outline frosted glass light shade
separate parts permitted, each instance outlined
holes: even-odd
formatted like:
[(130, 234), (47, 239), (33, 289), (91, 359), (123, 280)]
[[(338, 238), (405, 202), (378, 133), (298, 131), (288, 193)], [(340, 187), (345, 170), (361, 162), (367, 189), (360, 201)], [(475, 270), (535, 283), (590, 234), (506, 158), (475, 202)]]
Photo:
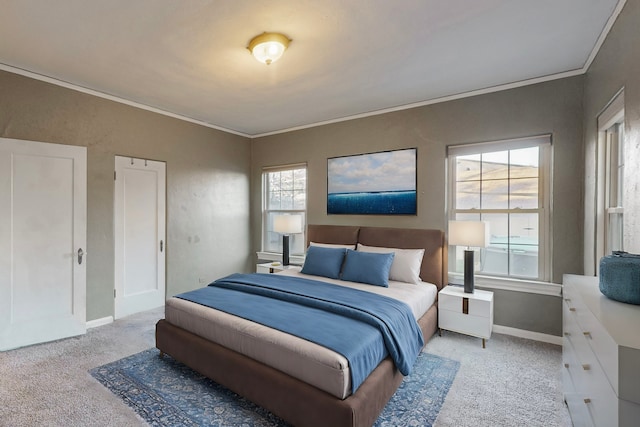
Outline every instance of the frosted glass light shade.
[(284, 234), (293, 234), (302, 232), (302, 217), (299, 215), (274, 215), (273, 231)]
[(489, 230), (489, 223), (482, 221), (449, 221), (448, 240), (449, 245), (456, 245), (472, 247), (485, 247), (488, 245), (490, 237)]
[(262, 34), (253, 38), (250, 42), (248, 48), (254, 57), (259, 61), (268, 65), (276, 61), (281, 57), (288, 46), (291, 40), (279, 33), (265, 33)]

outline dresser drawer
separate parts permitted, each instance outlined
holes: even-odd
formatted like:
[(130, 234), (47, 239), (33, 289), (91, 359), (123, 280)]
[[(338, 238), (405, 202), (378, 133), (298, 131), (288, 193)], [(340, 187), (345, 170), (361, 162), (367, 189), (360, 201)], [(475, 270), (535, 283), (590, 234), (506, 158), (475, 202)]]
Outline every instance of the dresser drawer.
[[(640, 426), (640, 336), (637, 332), (637, 327), (640, 323), (640, 307), (622, 303), (608, 299), (599, 292), (598, 277), (565, 275), (563, 279), (563, 381), (564, 393), (574, 425), (587, 425), (621, 427)], [(585, 420), (585, 407), (589, 415), (589, 420)]]
[(595, 393), (590, 391), (565, 393), (564, 397), (569, 409), (574, 427), (587, 426), (606, 427), (610, 426), (613, 427), (618, 426), (618, 406), (619, 402), (612, 389), (608, 388), (599, 391)]
[(575, 295), (569, 286), (569, 292), (566, 293), (563, 304), (563, 316), (568, 322), (563, 322), (565, 328), (565, 334), (569, 332), (575, 347), (581, 347), (576, 349), (582, 352), (582, 341), (579, 346), (576, 341), (578, 335), (584, 336), (584, 342), (594, 354), (608, 378), (615, 392), (618, 393), (618, 347), (602, 325), (585, 305), (578, 295)]
[(573, 366), (577, 366), (577, 362), (575, 358), (575, 351), (566, 337), (563, 340), (562, 369), (562, 373), (563, 393), (566, 394), (571, 393), (575, 393), (578, 389), (575, 385), (575, 381), (572, 376), (572, 372), (569, 368)]
[(595, 427), (590, 414), (588, 406), (584, 401), (585, 397), (579, 393), (567, 393), (564, 397), (570, 412), (572, 422), (574, 427)]
[(602, 325), (588, 309), (582, 309), (577, 311), (578, 324), (589, 346), (595, 354), (606, 374), (615, 392), (619, 393), (618, 384), (618, 347)]
[(594, 382), (584, 393), (585, 399), (585, 404), (587, 407), (594, 425), (599, 426), (619, 426), (618, 419), (618, 409), (619, 401), (613, 390), (610, 386), (604, 387), (600, 386)]
[[(439, 294), (438, 307), (439, 309), (462, 313), (465, 296), (455, 296), (443, 294)], [(489, 301), (474, 299), (470, 298), (466, 298), (468, 302), (468, 315), (488, 318), (491, 313), (491, 302)]]

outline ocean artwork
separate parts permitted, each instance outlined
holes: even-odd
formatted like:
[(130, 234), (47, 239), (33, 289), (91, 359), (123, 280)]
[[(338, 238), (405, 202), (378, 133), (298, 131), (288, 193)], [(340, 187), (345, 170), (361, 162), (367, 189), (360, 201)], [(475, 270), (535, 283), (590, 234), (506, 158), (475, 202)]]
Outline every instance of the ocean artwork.
[(399, 150), (332, 158), (328, 158), (328, 181), (327, 214), (417, 215), (416, 166), (417, 148)]

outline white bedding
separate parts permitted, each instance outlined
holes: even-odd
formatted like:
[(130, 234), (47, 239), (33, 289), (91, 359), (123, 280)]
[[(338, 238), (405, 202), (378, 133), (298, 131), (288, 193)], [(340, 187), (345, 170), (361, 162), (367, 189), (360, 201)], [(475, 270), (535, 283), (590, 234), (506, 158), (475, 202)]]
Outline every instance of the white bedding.
[[(342, 399), (348, 396), (351, 390), (349, 366), (346, 358), (338, 353), (311, 342), (230, 314), (177, 298), (172, 298), (167, 301), (165, 308), (165, 317), (170, 323), (273, 367)], [(390, 281), (388, 288), (331, 279), (303, 274), (297, 269), (289, 269), (277, 274), (303, 277), (341, 285), (385, 295), (407, 303), (411, 308), (416, 319), (420, 318), (434, 303), (438, 289), (433, 284), (423, 283), (417, 285)]]

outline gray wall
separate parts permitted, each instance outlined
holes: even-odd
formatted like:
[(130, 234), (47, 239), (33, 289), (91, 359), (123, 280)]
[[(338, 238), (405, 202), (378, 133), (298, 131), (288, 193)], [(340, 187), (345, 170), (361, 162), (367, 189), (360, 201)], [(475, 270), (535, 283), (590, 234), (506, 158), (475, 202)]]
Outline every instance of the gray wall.
[(628, 0), (597, 55), (585, 76), (584, 115), (585, 153), (585, 273), (594, 275), (594, 226), (596, 171), (597, 117), (602, 110), (621, 88), (625, 88), (625, 129), (624, 222), (624, 239), (625, 251), (640, 253), (640, 175), (638, 168), (640, 161), (640, 0)]
[(211, 129), (0, 70), (0, 136), (4, 137), (83, 146), (87, 147), (88, 164), (87, 285), (87, 321), (113, 315), (114, 259), (113, 203), (114, 185), (113, 176), (115, 155), (129, 156), (165, 161), (167, 165), (167, 296), (199, 287), (199, 279), (210, 280), (235, 271), (248, 271), (250, 264), (249, 204), (250, 146), (249, 139)]
[[(583, 80), (580, 76), (448, 102), (297, 131), (254, 139), (252, 143), (252, 181), (251, 190), (253, 251), (259, 251), (261, 244), (261, 171), (266, 166), (303, 162), (308, 162), (308, 223), (357, 225), (446, 229), (445, 207), (446, 145), (495, 140), (551, 133), (553, 140), (553, 282), (560, 283), (563, 273), (582, 273), (582, 161), (582, 104)], [(342, 216), (326, 214), (326, 180), (327, 158), (330, 157), (418, 146), (418, 216)], [(559, 297), (495, 290), (495, 324), (555, 335), (561, 334), (561, 306)]]
[[(640, 0), (628, 0), (586, 76), (570, 78), (382, 115), (250, 140), (5, 72), (0, 73), (0, 137), (88, 146), (88, 320), (113, 314), (113, 164), (115, 154), (167, 161), (167, 291), (169, 295), (200, 286), (199, 279), (209, 280), (234, 271), (249, 271), (261, 244), (261, 171), (264, 166), (307, 162), (309, 174), (309, 223), (445, 228), (445, 149), (446, 145), (510, 138), (545, 133), (553, 133), (553, 282), (561, 283), (563, 273), (582, 273), (590, 254), (593, 262), (591, 212), (593, 212), (596, 126), (596, 116), (619, 89), (625, 86), (627, 143), (625, 156), (629, 165), (640, 165), (640, 32), (636, 31), (640, 16)], [(408, 147), (419, 147), (418, 185), (419, 197), (418, 216), (409, 217), (359, 216), (326, 216), (326, 161), (328, 157)], [(507, 291), (496, 291), (496, 324), (559, 335), (561, 328), (560, 298)], [(633, 167), (626, 167), (625, 222), (627, 250), (640, 253), (640, 200), (640, 176)]]

